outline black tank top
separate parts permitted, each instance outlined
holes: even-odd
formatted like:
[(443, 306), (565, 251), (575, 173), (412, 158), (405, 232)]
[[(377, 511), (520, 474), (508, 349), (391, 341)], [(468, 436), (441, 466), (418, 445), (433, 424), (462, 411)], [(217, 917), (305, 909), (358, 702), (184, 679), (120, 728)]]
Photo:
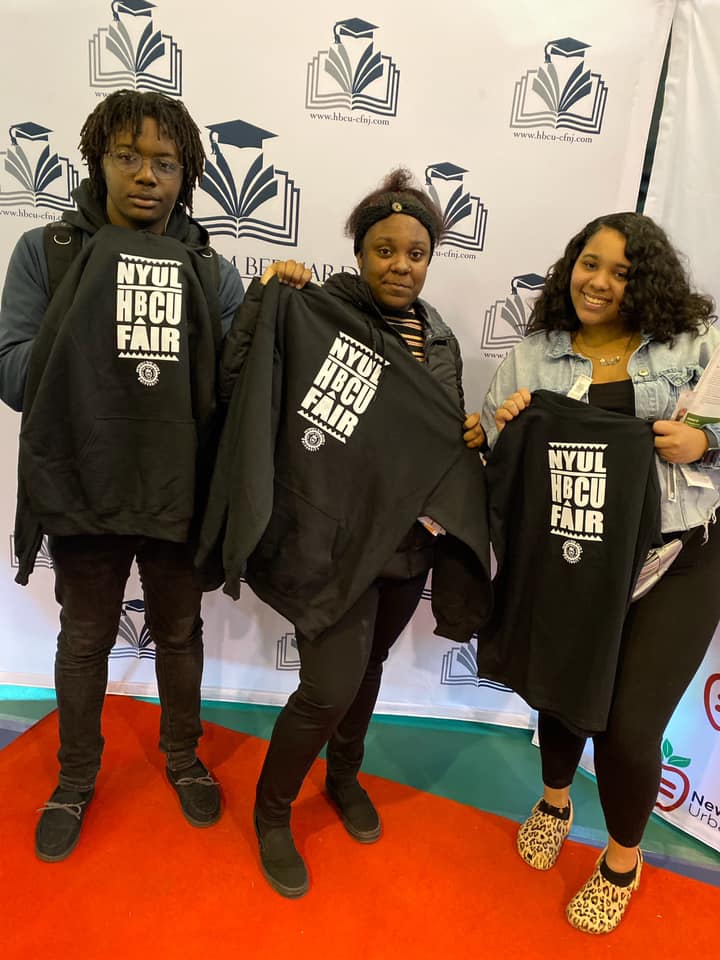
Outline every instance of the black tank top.
[(611, 382), (592, 384), (589, 389), (588, 398), (591, 405), (607, 411), (635, 416), (635, 399), (632, 379)]

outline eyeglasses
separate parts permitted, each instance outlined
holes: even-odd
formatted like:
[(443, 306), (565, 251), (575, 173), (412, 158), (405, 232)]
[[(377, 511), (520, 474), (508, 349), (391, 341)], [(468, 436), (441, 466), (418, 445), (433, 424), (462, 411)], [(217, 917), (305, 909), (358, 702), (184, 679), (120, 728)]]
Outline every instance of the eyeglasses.
[[(107, 155), (119, 171), (129, 175), (136, 174), (143, 166), (145, 157), (136, 151), (125, 149), (121, 149), (113, 151), (108, 151)], [(184, 166), (175, 160), (159, 157), (150, 158), (150, 166), (153, 173), (159, 180), (171, 180), (179, 177)]]

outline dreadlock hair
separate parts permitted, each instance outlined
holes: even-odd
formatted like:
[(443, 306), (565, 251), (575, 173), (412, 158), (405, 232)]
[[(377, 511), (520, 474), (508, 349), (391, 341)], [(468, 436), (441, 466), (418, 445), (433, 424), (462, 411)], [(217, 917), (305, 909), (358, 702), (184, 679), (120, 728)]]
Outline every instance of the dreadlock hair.
[(125, 89), (114, 92), (101, 102), (87, 118), (81, 130), (79, 149), (88, 167), (92, 192), (103, 203), (107, 194), (102, 162), (115, 136), (122, 131), (131, 130), (136, 137), (141, 134), (144, 117), (156, 120), (160, 135), (175, 142), (183, 168), (178, 201), (191, 212), (193, 192), (203, 173), (205, 153), (196, 124), (181, 101), (156, 92), (141, 92)]
[(570, 240), (563, 255), (549, 270), (542, 292), (534, 304), (527, 332), (559, 330), (573, 331), (579, 328), (579, 322), (571, 301), (570, 290), (571, 275), (575, 264), (590, 239), (602, 228), (615, 230), (625, 238), (625, 256), (630, 264), (619, 314), (631, 330), (645, 334), (660, 342), (671, 343), (674, 337), (683, 332), (697, 334), (709, 325), (713, 317), (714, 303), (712, 298), (692, 290), (686, 269), (663, 229), (647, 216), (634, 212), (625, 212), (601, 216), (590, 222)]
[(390, 172), (377, 189), (362, 199), (351, 212), (345, 224), (345, 235), (353, 239), (355, 254), (360, 253), (365, 234), (375, 223), (395, 213), (401, 213), (414, 217), (427, 229), (430, 237), (430, 252), (431, 256), (443, 230), (442, 214), (433, 200), (425, 191), (411, 186), (413, 177), (409, 169), (399, 168)]

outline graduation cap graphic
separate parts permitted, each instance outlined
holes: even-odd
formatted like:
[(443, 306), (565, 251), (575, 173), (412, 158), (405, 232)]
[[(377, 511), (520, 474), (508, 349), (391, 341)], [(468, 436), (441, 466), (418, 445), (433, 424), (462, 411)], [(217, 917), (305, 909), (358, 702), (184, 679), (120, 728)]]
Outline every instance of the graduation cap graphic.
[(210, 139), (213, 153), (217, 153), (217, 145), (222, 144), (241, 148), (250, 147), (262, 149), (263, 141), (278, 135), (241, 120), (235, 120), (207, 125), (210, 134)]
[(550, 41), (545, 45), (545, 62), (549, 64), (551, 55), (555, 55), (566, 58), (577, 57), (582, 58), (591, 45), (570, 37), (567, 37)]
[(158, 5), (150, 0), (111, 0), (110, 5), (112, 16), (108, 28), (100, 27), (89, 41), (90, 80), (92, 87), (117, 89), (121, 87), (161, 92), (170, 96), (179, 96), (182, 92), (182, 53), (172, 36), (155, 28), (152, 19)]
[(573, 37), (567, 36), (549, 40), (544, 47), (544, 62), (536, 69), (528, 70), (515, 85), (510, 126), (515, 127), (537, 127), (548, 126), (558, 129), (568, 129), (591, 134), (600, 134), (608, 94), (607, 85), (600, 74), (591, 70), (586, 64), (585, 55), (592, 45)]
[(511, 279), (511, 290), (513, 294), (517, 294), (518, 290), (527, 290), (534, 291), (539, 290), (544, 286), (545, 278), (535, 273), (528, 273), (530, 274), (519, 275)]
[(462, 181), (464, 174), (468, 172), (467, 169), (461, 167), (451, 162), (442, 162), (440, 163), (432, 164), (426, 167), (425, 174), (426, 184), (430, 184), (430, 178), (440, 179), (446, 181)]
[(71, 194), (78, 181), (78, 175), (67, 157), (59, 157), (49, 144), (49, 136), (53, 131), (46, 126), (30, 121), (10, 125), (8, 132), (12, 146), (4, 153), (3, 169), (23, 187), (21, 191), (13, 190), (5, 191), (0, 206), (5, 206), (9, 203), (30, 203), (34, 206), (42, 205), (58, 210), (72, 209), (74, 205)]
[(467, 169), (449, 160), (428, 165), (425, 169), (425, 182), (428, 192), (442, 213), (443, 223), (442, 244), (482, 251), (487, 212), (480, 198), (470, 193), (463, 183)]
[(511, 295), (486, 314), (483, 336), (483, 344), (489, 347), (506, 347), (526, 336), (531, 310), (531, 302), (519, 295), (523, 293), (538, 293), (544, 285), (545, 278), (534, 272), (513, 277), (511, 281)]
[(135, 17), (140, 16), (152, 17), (152, 10), (156, 5), (145, 0), (113, 0), (111, 7), (114, 20), (119, 20), (120, 13), (125, 13)]
[[(242, 120), (237, 119), (208, 125), (213, 158), (206, 161), (200, 189), (216, 202), (221, 211), (198, 219), (210, 233), (227, 235), (238, 239), (244, 235), (293, 246), (297, 241), (299, 191), (285, 171), (275, 169), (274, 163), (265, 163), (262, 150), (264, 141), (279, 135)], [(223, 151), (222, 146), (241, 148), (236, 151)], [(253, 148), (250, 152), (243, 152), (242, 148)]]
[(47, 142), (48, 136), (53, 130), (33, 122), (26, 122), (13, 125), (9, 128), (9, 134), (12, 145), (17, 145), (17, 138), (33, 141), (43, 140)]
[(357, 16), (336, 21), (332, 27), (332, 42), (314, 56), (308, 65), (306, 88), (306, 107), (310, 109), (333, 109), (339, 107), (351, 110), (362, 110), (387, 116), (396, 116), (399, 82), (399, 71), (390, 56), (375, 48), (374, 35), (379, 26)]
[(338, 21), (333, 28), (333, 32), (334, 42), (341, 42), (339, 38), (345, 36), (358, 39), (367, 38), (372, 38), (374, 30), (379, 27), (359, 18), (351, 18), (346, 20)]
[(538, 295), (544, 284), (544, 277), (536, 273), (527, 273), (514, 276), (510, 281), (511, 291), (504, 299), (500, 299), (491, 305), (484, 315), (481, 337), (481, 344), (486, 349), (508, 349), (521, 340), (527, 335), (530, 318), (532, 314), (534, 295)]
[[(271, 132), (242, 120), (233, 120), (206, 125), (209, 131), (213, 160), (206, 163), (201, 188), (216, 200), (226, 215), (234, 221), (233, 228), (237, 230), (240, 219), (249, 219), (262, 204), (278, 195), (279, 183), (273, 164), (264, 165), (262, 149), (264, 140), (278, 136)], [(234, 155), (226, 157), (221, 149), (221, 145), (259, 150), (250, 157)], [(246, 162), (251, 161), (237, 181), (233, 168)]]

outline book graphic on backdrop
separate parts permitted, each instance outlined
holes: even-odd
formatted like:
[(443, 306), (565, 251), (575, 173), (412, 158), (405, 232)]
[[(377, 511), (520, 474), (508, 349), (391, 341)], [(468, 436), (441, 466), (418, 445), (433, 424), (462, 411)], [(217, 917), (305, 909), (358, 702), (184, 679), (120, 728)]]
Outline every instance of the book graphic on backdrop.
[(336, 22), (333, 28), (333, 45), (327, 50), (320, 50), (308, 65), (306, 84), (306, 109), (344, 108), (351, 110), (361, 110), (385, 116), (396, 116), (398, 99), (400, 73), (390, 57), (375, 50), (373, 36), (378, 26), (356, 17)]
[(484, 246), (487, 218), (487, 210), (479, 197), (471, 194), (463, 185), (464, 175), (469, 171), (452, 162), (447, 161), (429, 165), (425, 171), (425, 182), (429, 193), (443, 213), (443, 231), (440, 244), (481, 251)]
[[(44, 535), (34, 562), (35, 568), (42, 567), (42, 568), (53, 569), (54, 565), (49, 549), (47, 536)], [(10, 534), (9, 538), (10, 548), (10, 562), (11, 568), (19, 568), (19, 562), (16, 555), (14, 534)]]
[(115, 660), (122, 659), (155, 659), (155, 650), (148, 626), (145, 621), (145, 605), (142, 599), (127, 600), (122, 603), (116, 643), (110, 653), (110, 658)]
[(600, 132), (607, 99), (607, 87), (599, 73), (594, 73), (585, 66), (584, 56), (591, 45), (570, 37), (549, 41), (545, 47), (544, 64), (536, 70), (529, 70), (515, 85), (511, 116), (511, 127), (542, 127), (563, 128), (595, 134)]
[(533, 304), (544, 284), (544, 278), (535, 272), (512, 277), (510, 295), (492, 304), (485, 313), (481, 338), (481, 344), (484, 349), (491, 350), (495, 349), (507, 350), (523, 339), (526, 335)]
[(286, 633), (281, 636), (277, 643), (276, 652), (276, 670), (281, 671), (297, 671), (300, 667), (300, 660), (298, 651), (296, 638), (294, 633)]
[(477, 639), (475, 636), (470, 642), (453, 648), (443, 654), (440, 683), (444, 685), (466, 685), (478, 688), (482, 687), (504, 692), (511, 692), (509, 688), (502, 684), (488, 679), (478, 677), (477, 658)]
[(155, 29), (152, 19), (152, 12), (156, 5), (145, 0), (115, 0), (111, 3), (112, 21), (109, 27), (98, 29), (89, 42), (90, 86), (103, 88), (149, 90), (180, 96), (182, 92), (182, 53), (170, 35)]
[(221, 211), (212, 214), (202, 215), (204, 208), (202, 194), (198, 195), (200, 214), (195, 217), (212, 234), (229, 236), (234, 238), (251, 237), (281, 245), (297, 245), (300, 191), (286, 171), (278, 169), (272, 164), (265, 164), (263, 154), (263, 142), (278, 135), (241, 120), (233, 120), (209, 125), (211, 153), (205, 164), (200, 190), (213, 200)]
[(18, 206), (47, 207), (60, 211), (74, 209), (75, 205), (71, 195), (79, 181), (78, 173), (67, 157), (62, 157), (52, 150), (49, 140), (51, 129), (32, 121), (12, 125), (9, 129), (10, 145), (6, 151), (1, 151), (2, 169), (0, 176), (0, 206)]

